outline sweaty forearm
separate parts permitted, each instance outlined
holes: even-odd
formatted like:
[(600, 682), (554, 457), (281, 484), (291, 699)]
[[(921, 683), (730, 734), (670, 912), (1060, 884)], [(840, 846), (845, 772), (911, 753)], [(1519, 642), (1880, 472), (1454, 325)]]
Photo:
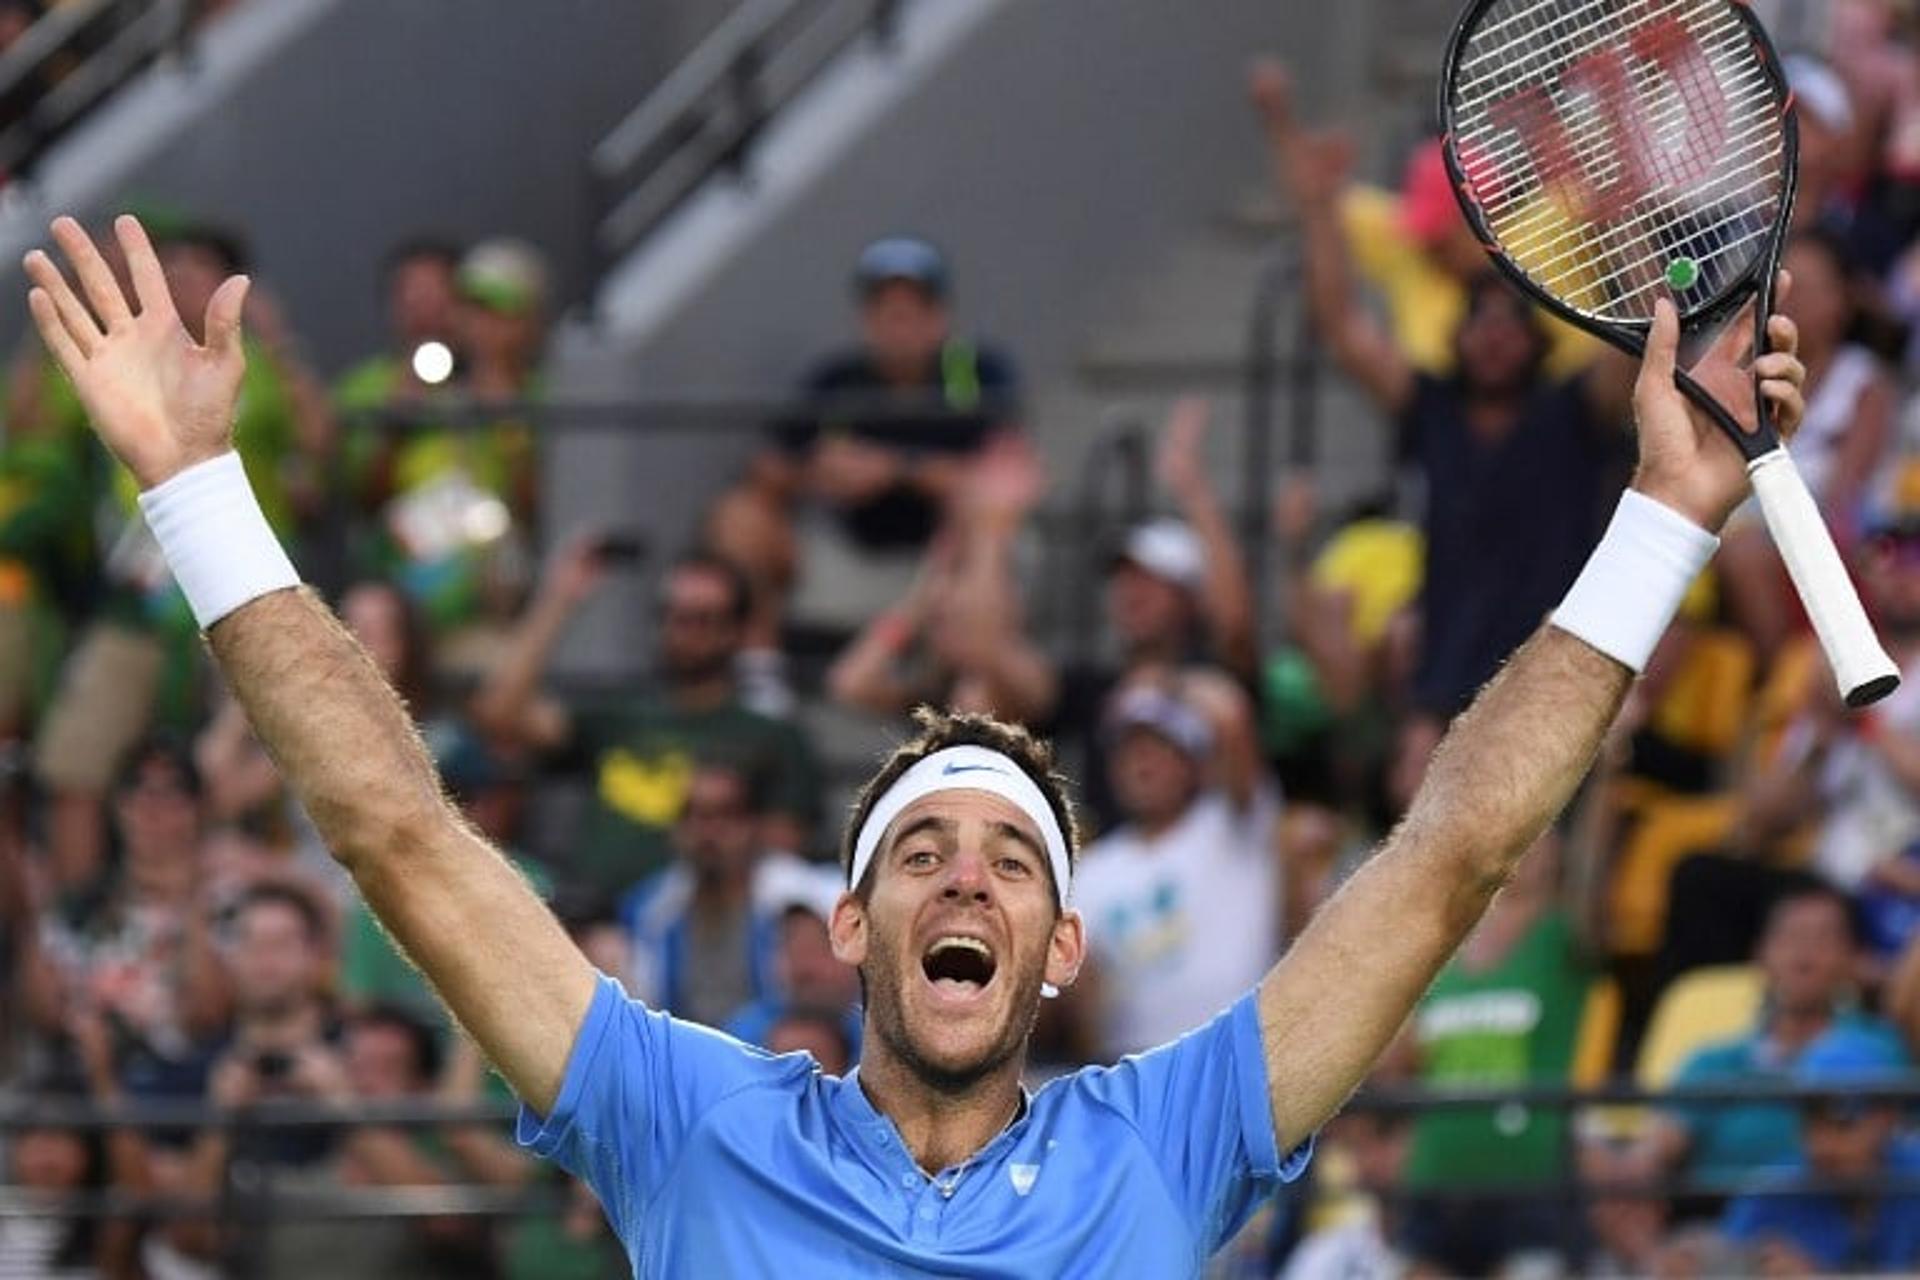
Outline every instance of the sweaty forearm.
[(301, 799), (332, 852), (351, 870), (395, 847), (404, 832), (416, 840), (429, 824), (453, 822), (426, 750), (404, 708), (360, 646), (319, 601), (303, 589), (266, 595), (223, 619), (209, 633), (212, 650), (254, 728)]
[(557, 1095), (570, 1046), (594, 993), (594, 972), (516, 870), (465, 825), (447, 803), (428, 755), (403, 706), (356, 643), (310, 593), (279, 591), (253, 601), (212, 627), (212, 650), (257, 730), (338, 859), (348, 868), (373, 911), (524, 1100), (544, 1111)]
[(1413, 850), (1447, 868), (1470, 924), (1491, 892), (1506, 879), (1516, 861), (1563, 808), (1590, 767), (1630, 685), (1632, 672), (1564, 631), (1548, 625), (1527, 643), (1455, 724), (1432, 759), (1427, 775), (1390, 847)]
[(1261, 984), (1259, 1002), (1275, 1126), (1283, 1143), (1296, 1143), (1315, 1130), (1363, 1079), (1529, 846), (1565, 803), (1591, 762), (1632, 678), (1628, 669), (1549, 625), (1524, 646), (1455, 725), (1437, 753), (1407, 817), (1382, 849), (1314, 918), (1300, 939)]

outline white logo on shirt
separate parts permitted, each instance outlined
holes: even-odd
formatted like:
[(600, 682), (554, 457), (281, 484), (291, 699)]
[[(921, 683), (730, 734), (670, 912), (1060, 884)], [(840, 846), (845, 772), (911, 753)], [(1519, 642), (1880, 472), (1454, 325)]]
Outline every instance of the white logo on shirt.
[(1008, 1166), (1009, 1178), (1017, 1195), (1025, 1197), (1030, 1193), (1037, 1179), (1039, 1168), (1038, 1164), (1013, 1163)]

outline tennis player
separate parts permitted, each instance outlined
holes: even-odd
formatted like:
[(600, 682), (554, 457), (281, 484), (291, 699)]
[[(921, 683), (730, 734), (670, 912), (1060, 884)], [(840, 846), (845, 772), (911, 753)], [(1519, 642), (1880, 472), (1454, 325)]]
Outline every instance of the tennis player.
[[(830, 920), (834, 950), (861, 971), (867, 995), (864, 1063), (844, 1079), (821, 1075), (805, 1055), (771, 1056), (635, 1004), (584, 959), (519, 875), (454, 813), (402, 705), (359, 647), (299, 579), (262, 518), (231, 442), (247, 280), (228, 279), (210, 300), (200, 344), (184, 331), (141, 225), (117, 220), (132, 296), (75, 220), (51, 228), (76, 283), (39, 250), (26, 257), (32, 315), (106, 443), (142, 485), (142, 510), (253, 724), (368, 902), (523, 1099), (520, 1140), (591, 1182), (640, 1276), (1192, 1276), (1265, 1195), (1306, 1167), (1314, 1131), (1343, 1103), (1588, 767), (1605, 730), (1748, 484), (1736, 449), (1673, 389), (1677, 320), (1664, 303), (1636, 391), (1641, 468), (1601, 544), (1563, 605), (1453, 726), (1404, 822), (1251, 993), (1182, 1040), (1109, 1068), (1081, 1070), (1030, 1095), (1020, 1086), (1029, 1032), (1045, 988), (1071, 984), (1086, 952), (1084, 925), (1071, 906), (1076, 839), (1064, 789), (1031, 737), (986, 719), (932, 717), (864, 791), (846, 842), (848, 885)], [(1803, 375), (1790, 322), (1775, 318), (1757, 373), (1785, 423), (1798, 424)], [(1726, 404), (1752, 402), (1738, 350), (1714, 349), (1694, 371)]]

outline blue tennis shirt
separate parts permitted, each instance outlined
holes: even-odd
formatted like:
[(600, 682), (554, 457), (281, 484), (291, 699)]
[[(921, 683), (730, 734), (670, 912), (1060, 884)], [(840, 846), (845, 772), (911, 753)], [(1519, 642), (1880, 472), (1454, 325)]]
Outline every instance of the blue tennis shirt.
[(1276, 1147), (1253, 996), (1174, 1043), (1108, 1068), (1089, 1068), (1050, 1082), (1032, 1096), (1022, 1116), (972, 1159), (931, 1178), (918, 1168), (891, 1121), (875, 1110), (855, 1078), (824, 1076), (807, 1054), (770, 1055), (709, 1029), (648, 1010), (604, 976), (571, 1053), (559, 1098), (547, 1118), (522, 1109), (518, 1141), (584, 1179), (597, 1194), (639, 1277), (787, 1276), (1060, 1277), (1193, 1275), (1279, 1184), (1299, 1176), (1311, 1157), (1310, 1141), (1282, 1160)]

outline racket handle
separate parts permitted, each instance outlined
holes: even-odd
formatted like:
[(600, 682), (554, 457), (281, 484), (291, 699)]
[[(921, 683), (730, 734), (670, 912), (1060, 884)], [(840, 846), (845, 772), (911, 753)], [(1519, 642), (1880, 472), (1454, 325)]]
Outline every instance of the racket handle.
[(1841, 693), (1849, 706), (1860, 707), (1879, 700), (1900, 684), (1899, 670), (1878, 641), (1825, 523), (1798, 470), (1783, 447), (1750, 462), (1748, 471), (1765, 519), (1836, 678)]

